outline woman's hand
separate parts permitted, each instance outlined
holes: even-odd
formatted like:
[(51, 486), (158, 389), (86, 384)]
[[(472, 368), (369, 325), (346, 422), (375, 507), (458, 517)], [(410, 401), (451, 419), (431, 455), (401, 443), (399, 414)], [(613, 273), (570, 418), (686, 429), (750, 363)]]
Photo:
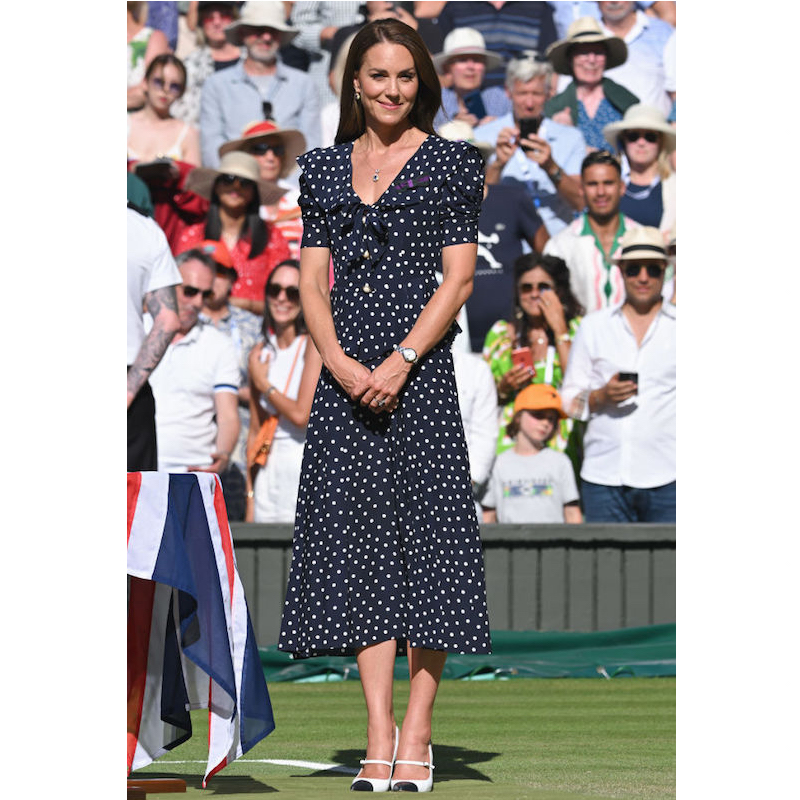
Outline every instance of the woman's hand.
[(511, 395), (515, 394), (522, 388), (529, 383), (535, 375), (535, 371), (524, 365), (520, 365), (514, 367), (503, 375), (498, 384), (498, 394), (501, 400), (507, 401)]
[(375, 413), (390, 412), (396, 410), (399, 400), (399, 393), (405, 384), (412, 365), (404, 360), (400, 353), (392, 352), (375, 370), (370, 373), (364, 392), (360, 398), (361, 405), (365, 406)]
[(552, 331), (556, 338), (568, 332), (568, 330), (563, 306), (555, 291), (547, 291), (540, 296), (539, 302), (546, 324)]
[(266, 392), (270, 385), (268, 378), (271, 359), (271, 353), (268, 353), (265, 361), (261, 362), (261, 355), (264, 347), (264, 343), (257, 343), (250, 351), (248, 358), (248, 371), (254, 385), (262, 394)]
[(353, 400), (359, 400), (365, 391), (371, 374), (369, 369), (355, 359), (349, 356), (342, 355), (341, 360), (329, 368), (334, 378)]

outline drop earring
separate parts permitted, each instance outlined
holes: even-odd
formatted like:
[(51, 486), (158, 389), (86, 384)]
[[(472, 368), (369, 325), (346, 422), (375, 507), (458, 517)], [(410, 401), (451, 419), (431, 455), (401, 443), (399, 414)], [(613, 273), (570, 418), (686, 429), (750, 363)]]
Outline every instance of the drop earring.
[(356, 90), (355, 93), (354, 97), (356, 102), (360, 102), (361, 100), (361, 96), (360, 91)]

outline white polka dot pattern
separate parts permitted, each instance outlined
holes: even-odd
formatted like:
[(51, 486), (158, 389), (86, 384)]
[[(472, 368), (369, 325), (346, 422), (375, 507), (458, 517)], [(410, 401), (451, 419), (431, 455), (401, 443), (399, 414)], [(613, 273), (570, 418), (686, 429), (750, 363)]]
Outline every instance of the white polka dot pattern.
[[(308, 424), (296, 518), (293, 555), (278, 648), (299, 657), (352, 654), (357, 647), (395, 638), (402, 653), (407, 639), (412, 646), (461, 653), (491, 652), (482, 553), (450, 350), (452, 331), (413, 368), (394, 413), (377, 416), (354, 403), (323, 367)], [(470, 146), (429, 136), (386, 192), (372, 207), (362, 203), (351, 187), (350, 144), (315, 150), (300, 158), (304, 231), (303, 246), (331, 247), (336, 283), (331, 297), (337, 334), (348, 352), (373, 369), (403, 337), (435, 290), (442, 246), (476, 241), (482, 189), (481, 156)]]

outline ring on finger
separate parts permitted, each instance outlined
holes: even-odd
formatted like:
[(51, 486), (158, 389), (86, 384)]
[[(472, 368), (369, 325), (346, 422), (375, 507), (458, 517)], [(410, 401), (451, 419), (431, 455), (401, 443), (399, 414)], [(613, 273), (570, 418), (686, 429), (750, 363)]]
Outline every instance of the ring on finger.
[(386, 400), (384, 399), (377, 401), (377, 405), (380, 407), (384, 406), (386, 404)]

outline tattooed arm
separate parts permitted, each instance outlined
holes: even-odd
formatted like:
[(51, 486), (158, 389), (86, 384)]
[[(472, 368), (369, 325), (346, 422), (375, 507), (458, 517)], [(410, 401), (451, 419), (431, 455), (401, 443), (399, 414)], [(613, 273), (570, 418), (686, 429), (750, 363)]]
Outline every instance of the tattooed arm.
[(180, 326), (177, 310), (175, 286), (166, 286), (145, 294), (145, 307), (153, 319), (153, 326), (143, 342), (137, 355), (127, 374), (127, 402), (128, 408), (138, 392), (162, 358), (170, 342)]

